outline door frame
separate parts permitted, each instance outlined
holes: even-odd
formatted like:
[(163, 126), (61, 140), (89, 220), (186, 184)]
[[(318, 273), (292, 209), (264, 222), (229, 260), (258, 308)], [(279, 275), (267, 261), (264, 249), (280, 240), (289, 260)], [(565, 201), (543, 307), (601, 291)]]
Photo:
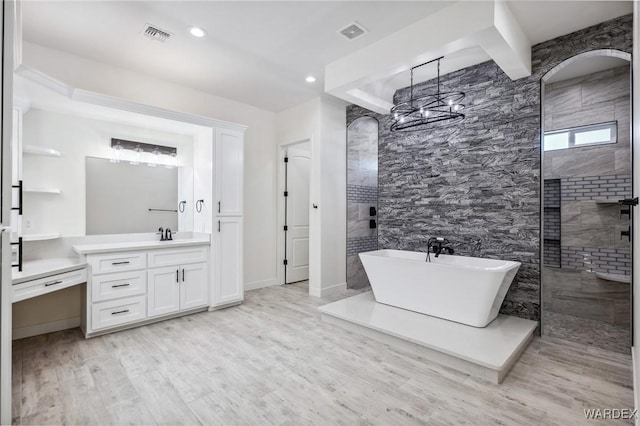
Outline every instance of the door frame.
[(0, 12), (0, 31), (2, 35), (2, 70), (0, 71), (2, 103), (0, 125), (1, 131), (0, 156), (1, 186), (0, 190), (2, 197), (0, 220), (0, 273), (1, 277), (0, 284), (0, 424), (10, 424), (12, 417), (12, 298), (11, 273), (11, 255), (8, 232), (2, 232), (9, 226), (11, 201), (11, 148), (13, 113), (13, 82), (14, 60), (16, 53), (16, 46), (14, 42), (16, 27), (19, 31), (19, 5), (14, 1), (7, 1), (3, 0)]
[[(277, 210), (276, 215), (276, 229), (277, 239), (276, 262), (277, 280), (276, 285), (285, 285), (285, 265), (282, 263), (286, 255), (285, 248), (285, 241), (286, 241), (284, 229), (285, 221), (285, 202), (284, 198), (285, 184), (285, 166), (284, 159), (288, 149), (300, 144), (307, 143), (311, 144), (309, 153), (311, 162), (313, 161), (313, 137), (303, 139), (292, 142), (280, 143), (277, 148), (277, 161), (276, 206)], [(311, 208), (310, 211), (309, 229), (310, 249), (310, 255), (309, 262), (310, 266), (309, 283), (309, 288), (311, 288), (311, 264), (315, 259), (312, 258), (311, 244), (312, 232)], [(309, 192), (311, 200), (311, 189), (313, 188), (314, 178), (312, 168), (310, 171), (310, 185)]]

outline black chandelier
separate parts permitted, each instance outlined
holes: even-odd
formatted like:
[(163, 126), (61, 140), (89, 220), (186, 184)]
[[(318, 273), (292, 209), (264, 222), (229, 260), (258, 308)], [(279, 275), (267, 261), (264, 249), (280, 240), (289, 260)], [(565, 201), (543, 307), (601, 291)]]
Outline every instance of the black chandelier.
[[(410, 68), (411, 75), (410, 100), (397, 104), (391, 109), (394, 119), (390, 129), (392, 132), (399, 131), (415, 131), (435, 126), (437, 124), (452, 123), (464, 119), (465, 115), (460, 112), (465, 108), (462, 102), (466, 95), (462, 92), (441, 92), (440, 87), (440, 60), (444, 57), (441, 57)], [(414, 69), (424, 66), (437, 61), (437, 89), (436, 93), (418, 97), (414, 99), (413, 74)]]

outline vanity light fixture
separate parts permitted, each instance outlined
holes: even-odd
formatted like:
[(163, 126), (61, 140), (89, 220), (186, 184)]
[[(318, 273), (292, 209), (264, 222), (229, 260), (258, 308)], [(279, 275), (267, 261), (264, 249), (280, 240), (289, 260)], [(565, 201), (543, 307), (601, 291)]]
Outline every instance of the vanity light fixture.
[(195, 26), (192, 26), (189, 31), (192, 36), (199, 38), (201, 38), (207, 35), (207, 32), (203, 29), (199, 27)]
[(147, 154), (147, 156), (149, 159), (149, 161), (147, 161), (147, 166), (152, 167), (156, 167), (160, 159), (160, 153), (158, 149), (156, 149), (152, 152)]
[[(410, 69), (411, 75), (410, 96), (408, 101), (398, 103), (390, 110), (394, 118), (390, 129), (392, 132), (399, 131), (415, 131), (433, 127), (444, 124), (456, 122), (464, 119), (465, 115), (461, 112), (464, 108), (463, 101), (465, 97), (464, 92), (442, 92), (440, 82), (440, 61), (443, 57), (435, 59), (413, 67)], [(437, 61), (437, 85), (435, 93), (423, 95), (414, 98), (414, 92), (413, 75), (414, 69), (433, 63)]]
[[(168, 155), (177, 159), (177, 148), (159, 145), (145, 143), (112, 138), (111, 141), (111, 146), (114, 151), (114, 158), (111, 162), (118, 162), (123, 158), (122, 151), (127, 150), (134, 152), (132, 159), (130, 160), (130, 164), (137, 165), (141, 163), (143, 153), (147, 153), (152, 159), (146, 162), (149, 166), (154, 167), (159, 163), (163, 155)], [(174, 160), (174, 164), (178, 161)]]
[(138, 147), (133, 150), (135, 152), (134, 157), (130, 162), (131, 165), (139, 165), (141, 160), (143, 150), (140, 148)]
[(123, 149), (122, 145), (118, 142), (114, 145), (113, 142), (111, 146), (114, 151), (113, 157), (110, 160), (111, 163), (119, 163), (121, 159), (122, 149)]
[(177, 167), (177, 155), (174, 151), (174, 153), (168, 154), (169, 160), (168, 158), (168, 162), (165, 163), (165, 168), (170, 169)]
[(305, 80), (308, 83), (313, 83), (317, 80), (316, 79), (314, 76), (310, 75), (306, 77)]

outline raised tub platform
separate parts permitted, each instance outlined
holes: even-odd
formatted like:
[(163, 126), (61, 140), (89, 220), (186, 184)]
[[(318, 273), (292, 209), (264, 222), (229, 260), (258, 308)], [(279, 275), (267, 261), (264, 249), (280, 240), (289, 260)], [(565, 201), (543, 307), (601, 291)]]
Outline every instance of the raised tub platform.
[(516, 317), (500, 315), (485, 328), (477, 328), (375, 302), (373, 292), (367, 292), (319, 307), (325, 321), (368, 336), (389, 345), (402, 347), (411, 350), (421, 357), (497, 384), (501, 382), (526, 348), (537, 327), (537, 322)]

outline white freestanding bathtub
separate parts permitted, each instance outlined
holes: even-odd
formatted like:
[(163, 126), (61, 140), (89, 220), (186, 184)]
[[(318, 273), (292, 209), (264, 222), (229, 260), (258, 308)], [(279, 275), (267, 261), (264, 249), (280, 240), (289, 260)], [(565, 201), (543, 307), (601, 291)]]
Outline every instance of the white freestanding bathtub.
[(477, 327), (485, 327), (496, 318), (504, 298), (521, 264), (518, 262), (459, 256), (440, 255), (437, 259), (434, 254), (430, 254), (430, 262), (426, 261), (427, 253), (393, 250), (379, 250), (359, 254), (377, 302)]

